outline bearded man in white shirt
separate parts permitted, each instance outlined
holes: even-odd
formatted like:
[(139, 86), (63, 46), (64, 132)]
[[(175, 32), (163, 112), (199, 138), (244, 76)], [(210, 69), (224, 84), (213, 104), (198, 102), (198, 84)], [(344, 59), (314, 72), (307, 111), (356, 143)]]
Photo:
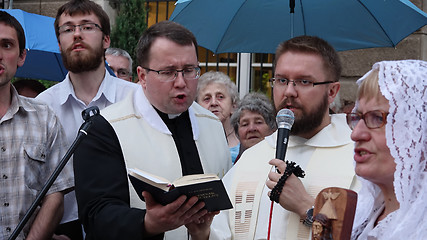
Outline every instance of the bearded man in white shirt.
[[(64, 80), (43, 92), (36, 98), (46, 103), (54, 110), (64, 127), (69, 145), (71, 145), (76, 137), (83, 120), (80, 113), (88, 107), (95, 106), (102, 109), (122, 99), (129, 93), (139, 88), (140, 85), (125, 81), (110, 75), (105, 68), (105, 51), (110, 45), (110, 24), (108, 14), (97, 4), (88, 0), (72, 0), (58, 9), (54, 25), (64, 65), (69, 72)], [(63, 220), (56, 234), (64, 234), (73, 239), (83, 239), (82, 226), (78, 218), (77, 205), (74, 191), (65, 195), (65, 206)], [(68, 163), (72, 165), (72, 160)]]

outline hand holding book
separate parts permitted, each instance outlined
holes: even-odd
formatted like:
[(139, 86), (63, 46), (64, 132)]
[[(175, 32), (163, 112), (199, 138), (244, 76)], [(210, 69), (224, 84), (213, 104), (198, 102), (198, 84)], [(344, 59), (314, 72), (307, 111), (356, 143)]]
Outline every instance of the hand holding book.
[(169, 204), (175, 200), (181, 195), (185, 195), (189, 198), (196, 195), (200, 200), (205, 202), (205, 208), (209, 211), (218, 211), (232, 208), (232, 205), (224, 186), (221, 180), (214, 174), (204, 174), (186, 175), (176, 180), (172, 183), (163, 178), (143, 171), (139, 169), (128, 169), (128, 176), (134, 188), (142, 200), (144, 200), (141, 194), (144, 191), (150, 192), (155, 200), (163, 205)]

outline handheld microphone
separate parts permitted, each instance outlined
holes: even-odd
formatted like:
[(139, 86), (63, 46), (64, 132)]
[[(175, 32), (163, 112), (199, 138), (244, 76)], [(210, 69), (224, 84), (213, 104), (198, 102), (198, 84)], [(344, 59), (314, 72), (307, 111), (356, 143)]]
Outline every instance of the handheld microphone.
[(291, 110), (287, 109), (282, 109), (277, 113), (276, 120), (278, 127), (277, 141), (276, 148), (276, 158), (281, 160), (285, 160), (286, 151), (289, 139), (289, 136), (291, 128), (294, 122), (294, 114)]

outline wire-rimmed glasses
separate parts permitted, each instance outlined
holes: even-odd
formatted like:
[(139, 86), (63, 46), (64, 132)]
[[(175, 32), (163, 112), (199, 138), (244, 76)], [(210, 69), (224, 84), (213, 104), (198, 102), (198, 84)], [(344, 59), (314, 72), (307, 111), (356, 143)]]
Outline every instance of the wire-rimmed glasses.
[(332, 83), (335, 81), (316, 82), (310, 80), (306, 80), (302, 79), (291, 80), (284, 78), (271, 78), (270, 81), (271, 82), (273, 87), (276, 85), (276, 86), (283, 87), (287, 87), (291, 81), (293, 85), (293, 86), (299, 88), (306, 88), (310, 86), (314, 86), (313, 87), (317, 85), (328, 84)]
[(86, 33), (90, 33), (94, 32), (98, 29), (102, 31), (102, 29), (98, 24), (94, 23), (83, 23), (85, 24), (76, 25), (66, 24), (58, 27), (58, 30), (59, 34), (66, 34), (66, 35), (70, 34), (74, 34), (74, 31), (75, 33), (77, 26), (81, 32)]
[(144, 67), (142, 67), (148, 71), (156, 72), (158, 75), (159, 80), (162, 82), (170, 82), (174, 81), (177, 77), (179, 72), (181, 72), (184, 79), (189, 80), (195, 80), (199, 78), (201, 70), (200, 67), (196, 66), (197, 67), (187, 67), (183, 69), (179, 70), (175, 69), (165, 70), (156, 70)]

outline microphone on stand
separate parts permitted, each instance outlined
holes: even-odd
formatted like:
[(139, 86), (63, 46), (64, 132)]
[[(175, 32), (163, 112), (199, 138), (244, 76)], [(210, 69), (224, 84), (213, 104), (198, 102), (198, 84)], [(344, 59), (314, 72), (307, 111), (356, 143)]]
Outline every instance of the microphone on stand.
[(276, 158), (281, 160), (285, 160), (285, 157), (291, 128), (294, 122), (294, 114), (291, 110), (287, 109), (282, 109), (277, 113), (276, 120), (278, 127), (277, 141), (276, 148)]

